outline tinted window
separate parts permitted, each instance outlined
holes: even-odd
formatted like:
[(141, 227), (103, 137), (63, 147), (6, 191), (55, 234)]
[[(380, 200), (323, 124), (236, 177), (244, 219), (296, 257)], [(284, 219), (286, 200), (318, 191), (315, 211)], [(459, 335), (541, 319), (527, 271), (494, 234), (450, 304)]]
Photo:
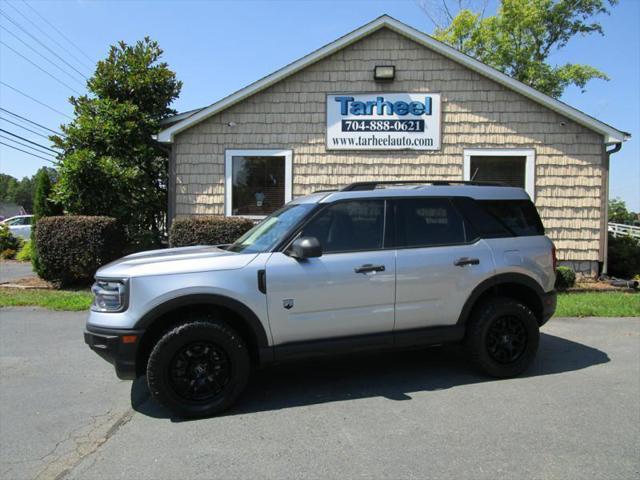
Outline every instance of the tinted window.
[(514, 235), (507, 227), (474, 200), (470, 198), (462, 197), (453, 199), (453, 201), (469, 223), (470, 223), (476, 235), (485, 238), (493, 238), (510, 237)]
[(324, 253), (371, 250), (381, 249), (383, 245), (384, 217), (384, 200), (363, 200), (337, 203), (326, 208), (307, 224), (303, 229), (302, 236), (314, 236), (319, 240)]
[(501, 223), (508, 228), (513, 235), (518, 236), (532, 236), (544, 234), (544, 229), (535, 207), (531, 201), (527, 200), (507, 200), (493, 201), (480, 201), (479, 203), (493, 216)]
[(422, 199), (414, 199), (398, 200), (396, 204), (396, 239), (398, 247), (424, 247), (438, 245), (444, 245), (464, 243), (466, 238), (465, 225), (463, 218), (459, 215), (449, 199), (429, 198)]

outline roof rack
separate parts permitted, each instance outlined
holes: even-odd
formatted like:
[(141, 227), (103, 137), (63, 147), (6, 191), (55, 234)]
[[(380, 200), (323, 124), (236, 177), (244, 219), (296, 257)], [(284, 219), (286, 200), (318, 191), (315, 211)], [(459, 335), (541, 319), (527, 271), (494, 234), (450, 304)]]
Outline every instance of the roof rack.
[(354, 182), (344, 187), (339, 191), (357, 191), (374, 190), (380, 186), (389, 185), (423, 185), (440, 186), (461, 185), (484, 186), (496, 186), (503, 187), (507, 185), (497, 182), (462, 181), (452, 180), (436, 180), (432, 181), (412, 180), (400, 180), (398, 181), (376, 181)]

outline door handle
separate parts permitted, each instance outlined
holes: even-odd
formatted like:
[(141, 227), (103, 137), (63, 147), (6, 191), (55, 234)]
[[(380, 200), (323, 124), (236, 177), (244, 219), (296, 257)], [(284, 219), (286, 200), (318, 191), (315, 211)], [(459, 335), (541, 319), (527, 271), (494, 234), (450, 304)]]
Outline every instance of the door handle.
[(363, 265), (354, 269), (355, 273), (381, 272), (386, 270), (384, 265), (379, 265), (365, 264)]
[(481, 262), (478, 258), (474, 258), (462, 257), (454, 261), (454, 265), (462, 267), (466, 265), (477, 265)]

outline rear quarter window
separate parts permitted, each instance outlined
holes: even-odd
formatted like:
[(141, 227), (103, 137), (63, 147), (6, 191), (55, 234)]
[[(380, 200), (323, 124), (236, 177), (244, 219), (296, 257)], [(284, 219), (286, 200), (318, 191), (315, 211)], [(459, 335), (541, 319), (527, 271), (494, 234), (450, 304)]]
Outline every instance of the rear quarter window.
[(534, 205), (530, 200), (492, 200), (477, 202), (482, 205), (487, 212), (511, 231), (516, 236), (531, 236), (544, 235), (544, 228)]

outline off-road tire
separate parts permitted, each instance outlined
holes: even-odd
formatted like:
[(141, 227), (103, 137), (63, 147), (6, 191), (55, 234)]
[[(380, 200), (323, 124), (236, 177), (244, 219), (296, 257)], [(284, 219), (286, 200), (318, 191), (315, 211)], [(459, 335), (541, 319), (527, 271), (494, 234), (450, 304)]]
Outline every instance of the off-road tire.
[[(245, 388), (250, 372), (250, 362), (248, 349), (243, 339), (230, 327), (225, 322), (218, 320), (205, 319), (189, 321), (177, 326), (165, 333), (155, 345), (150, 355), (147, 366), (147, 381), (152, 397), (170, 410), (175, 415), (188, 418), (210, 416), (220, 413), (230, 407)], [(180, 395), (172, 377), (172, 366), (175, 367), (175, 358), (186, 348), (200, 342), (208, 342), (221, 352), (229, 366), (228, 378), (221, 390), (214, 398), (202, 400), (189, 400)]]
[[(491, 376), (499, 378), (505, 378), (514, 377), (524, 372), (531, 364), (535, 357), (539, 343), (539, 324), (533, 312), (525, 305), (514, 299), (506, 297), (492, 297), (484, 302), (475, 310), (468, 324), (465, 339), (465, 345), (471, 361), (478, 369)], [(490, 329), (495, 328), (497, 321), (503, 321), (509, 319), (517, 325), (519, 321), (523, 330), (526, 334), (525, 346), (519, 356), (509, 361), (496, 361), (495, 354), (490, 352), (490, 347), (494, 345), (489, 337)]]

